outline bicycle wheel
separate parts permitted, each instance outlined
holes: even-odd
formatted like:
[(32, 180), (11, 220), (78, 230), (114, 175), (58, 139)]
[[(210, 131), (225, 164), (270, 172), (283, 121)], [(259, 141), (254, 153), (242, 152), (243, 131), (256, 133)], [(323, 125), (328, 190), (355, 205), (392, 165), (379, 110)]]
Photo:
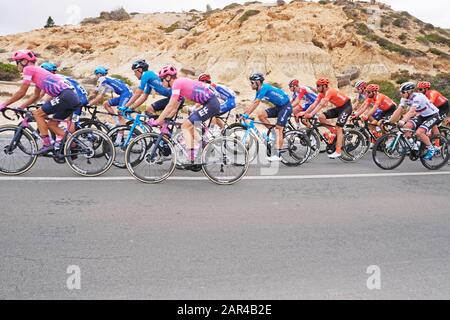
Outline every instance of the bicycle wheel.
[[(109, 131), (108, 135), (113, 143), (116, 153), (115, 159), (113, 163), (114, 166), (122, 169), (126, 169), (125, 153), (130, 141), (142, 134), (141, 130), (137, 128), (131, 133), (131, 127), (126, 125), (121, 125), (123, 126), (118, 126), (114, 128)], [(141, 149), (133, 151), (139, 153)]]
[(249, 166), (249, 157), (247, 149), (241, 141), (230, 137), (222, 136), (210, 141), (202, 152), (202, 168), (205, 175), (213, 182), (220, 185), (231, 185), (237, 183), (244, 177), (248, 170)]
[(31, 133), (27, 130), (15, 125), (5, 125), (0, 127), (0, 174), (9, 175), (13, 176), (22, 174), (28, 171), (35, 163), (37, 159), (37, 155), (33, 155), (38, 149), (35, 139)]
[(311, 150), (310, 155), (306, 162), (310, 162), (314, 160), (320, 154), (321, 150), (321, 139), (319, 135), (316, 131), (309, 129), (301, 129), (298, 131), (302, 132), (308, 136), (309, 136)]
[(386, 134), (377, 140), (373, 148), (372, 153), (372, 157), (376, 165), (382, 169), (387, 170), (391, 170), (397, 167), (404, 161), (406, 154), (409, 149), (408, 145), (403, 136), (398, 139), (398, 136), (395, 134)]
[(258, 156), (259, 150), (259, 144), (258, 140), (254, 135), (254, 134), (247, 130), (244, 126), (239, 123), (235, 123), (230, 126), (225, 130), (224, 135), (238, 140), (242, 142), (246, 148), (248, 152), (249, 156), (249, 163), (253, 162)]
[(430, 138), (433, 145), (437, 151), (431, 160), (426, 160), (422, 157), (426, 154), (426, 147), (422, 142), (420, 150), (420, 159), (423, 166), (430, 170), (437, 170), (441, 168), (448, 163), (450, 156), (448, 148), (448, 140), (442, 135), (435, 135)]
[(285, 134), (283, 145), (284, 152), (281, 153), (282, 163), (288, 166), (298, 166), (304, 163), (309, 159), (311, 152), (310, 142), (310, 138), (304, 133), (300, 131), (294, 130), (296, 131), (290, 131)]
[(109, 130), (108, 126), (101, 122), (97, 120), (87, 119), (88, 118), (83, 118), (79, 120), (79, 127), (83, 129), (86, 128), (94, 128), (99, 130), (105, 133), (108, 133), (110, 129)]
[[(440, 134), (444, 136), (444, 138), (448, 141), (446, 142), (450, 142), (450, 128), (449, 128), (445, 126), (440, 126), (442, 127), (439, 127)], [(448, 163), (449, 165), (450, 163), (450, 159)]]
[(131, 175), (138, 180), (144, 183), (154, 184), (159, 183), (169, 178), (175, 169), (177, 158), (174, 146), (168, 139), (167, 137), (161, 137), (155, 133), (145, 133), (132, 140), (127, 149), (125, 155), (126, 166)]
[(344, 140), (342, 150), (342, 155), (338, 158), (344, 162), (355, 162), (362, 158), (366, 153), (366, 149), (368, 142), (365, 137), (360, 131), (351, 129), (344, 131)]
[(115, 156), (115, 150), (111, 140), (106, 133), (94, 128), (84, 128), (86, 129), (81, 129), (70, 135), (70, 136), (64, 145), (64, 154), (66, 158), (66, 162), (73, 171), (83, 176), (90, 177), (100, 176), (109, 170), (113, 163)]

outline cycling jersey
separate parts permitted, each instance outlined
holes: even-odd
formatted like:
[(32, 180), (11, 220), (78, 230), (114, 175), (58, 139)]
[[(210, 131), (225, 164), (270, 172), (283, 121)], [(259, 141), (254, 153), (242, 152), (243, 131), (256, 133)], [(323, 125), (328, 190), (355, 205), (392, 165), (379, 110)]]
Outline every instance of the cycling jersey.
[(382, 110), (383, 111), (387, 111), (392, 108), (391, 107), (395, 105), (395, 104), (390, 98), (385, 95), (381, 93), (379, 93), (372, 98), (367, 98), (366, 101), (369, 105), (373, 104), (374, 105), (378, 105), (378, 109)]
[(337, 107), (339, 108), (344, 107), (346, 103), (350, 101), (350, 98), (338, 90), (333, 88), (329, 88), (324, 96), (323, 92), (318, 94), (317, 98), (319, 102), (323, 99), (325, 98)]
[(430, 101), (432, 103), (437, 107), (439, 108), (445, 104), (448, 100), (439, 92), (435, 90), (429, 90), (426, 92), (426, 96)]
[(283, 107), (290, 103), (290, 101), (289, 97), (284, 91), (269, 84), (263, 84), (260, 90), (256, 93), (256, 97), (255, 100), (267, 101), (271, 103), (277, 107)]
[(308, 87), (304, 86), (300, 86), (293, 94), (292, 98), (292, 102), (293, 102), (297, 99), (301, 100), (304, 99), (306, 105), (310, 105), (315, 102), (317, 98), (317, 94)]
[(223, 85), (212, 83), (211, 86), (214, 90), (218, 98), (224, 101), (226, 101), (230, 99), (236, 99), (236, 93), (231, 89)]
[(231, 89), (225, 86), (213, 83), (212, 82), (211, 86), (217, 98), (221, 100), (222, 101), (220, 111), (221, 114), (225, 113), (230, 111), (236, 107), (236, 96), (235, 92)]
[(157, 75), (152, 71), (147, 71), (145, 72), (144, 72), (141, 78), (139, 89), (143, 91), (144, 91), (145, 94), (150, 94), (152, 90), (154, 90), (159, 94), (166, 97), (170, 97), (172, 93), (171, 89), (164, 87), (158, 75)]
[(400, 105), (405, 108), (406, 107), (415, 107), (417, 112), (423, 117), (427, 117), (434, 114), (439, 112), (438, 108), (432, 104), (424, 94), (415, 92), (416, 93), (412, 93), (409, 99), (402, 98), (400, 102)]
[(216, 97), (210, 86), (202, 82), (193, 80), (186, 78), (179, 78), (174, 81), (172, 88), (172, 97), (177, 98), (180, 102), (182, 97), (187, 99), (203, 105), (204, 104), (213, 97)]
[(106, 93), (115, 93), (118, 95), (128, 94), (132, 93), (132, 92), (128, 85), (122, 81), (122, 80), (105, 76), (98, 78), (97, 88), (96, 89), (97, 92)]
[(75, 93), (76, 93), (80, 100), (80, 104), (84, 106), (88, 104), (88, 94), (84, 87), (81, 85), (75, 80), (69, 77), (62, 75), (60, 75), (64, 80), (72, 89)]
[(63, 79), (57, 75), (53, 74), (46, 70), (38, 66), (30, 65), (32, 66), (26, 66), (23, 71), (23, 84), (29, 84), (34, 83), (38, 88), (42, 90), (47, 94), (53, 97), (58, 97), (65, 89), (70, 89), (69, 85), (65, 83)]
[(357, 97), (357, 101), (361, 103), (365, 101), (367, 98), (367, 94), (365, 93), (358, 93)]

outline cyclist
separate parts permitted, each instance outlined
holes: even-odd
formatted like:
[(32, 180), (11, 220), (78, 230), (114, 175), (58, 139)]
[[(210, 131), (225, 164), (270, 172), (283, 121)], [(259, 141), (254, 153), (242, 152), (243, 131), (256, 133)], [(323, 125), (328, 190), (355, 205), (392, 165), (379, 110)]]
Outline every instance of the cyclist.
[(437, 135), (439, 134), (439, 130), (437, 126), (440, 122), (439, 113), (439, 109), (431, 103), (425, 95), (419, 92), (414, 92), (416, 86), (411, 82), (407, 82), (401, 85), (400, 90), (402, 97), (400, 105), (403, 109), (409, 107), (409, 111), (405, 115), (398, 123), (400, 127), (404, 126), (409, 129), (414, 129), (418, 138), (427, 146), (427, 151), (424, 157), (425, 160), (431, 160), (436, 151), (427, 134), (430, 130)]
[[(79, 116), (81, 113), (82, 106), (84, 106), (88, 105), (88, 94), (85, 88), (75, 80), (72, 78), (64, 75), (58, 74), (58, 76), (62, 77), (65, 82), (71, 87), (78, 96), (80, 100), (80, 108), (73, 113)], [(54, 74), (58, 71), (58, 68), (56, 64), (50, 62), (46, 62), (41, 64), (41, 68), (42, 68)]]
[(220, 113), (220, 103), (213, 90), (204, 83), (186, 78), (177, 77), (177, 70), (173, 65), (168, 65), (159, 70), (159, 76), (163, 83), (165, 85), (172, 90), (170, 101), (157, 120), (150, 119), (149, 123), (153, 126), (160, 126), (164, 124), (165, 119), (175, 116), (178, 108), (183, 99), (188, 99), (203, 106), (194, 112), (183, 122), (182, 126), (185, 142), (189, 152), (188, 156), (191, 163), (184, 166), (186, 170), (193, 170), (197, 169), (199, 165), (195, 165), (194, 162), (196, 155), (196, 149), (194, 146), (194, 124), (198, 122), (204, 122)]
[(276, 128), (275, 126), (276, 140), (276, 150), (271, 156), (266, 159), (271, 162), (276, 162), (282, 160), (281, 156), (284, 136), (284, 129), (288, 121), (292, 114), (292, 107), (289, 96), (284, 91), (269, 84), (264, 83), (265, 79), (263, 75), (259, 73), (254, 73), (249, 78), (252, 89), (256, 91), (256, 96), (254, 102), (244, 111), (244, 118), (248, 117), (259, 105), (261, 101), (268, 102), (275, 106), (258, 112), (258, 119), (269, 128), (271, 125), (267, 118), (273, 118), (277, 117)]
[[(128, 107), (133, 110), (134, 110), (140, 106), (146, 101), (153, 90), (159, 94), (165, 97), (165, 98), (155, 102), (146, 109), (146, 114), (155, 114), (156, 111), (161, 111), (168, 105), (172, 93), (170, 88), (165, 87), (162, 82), (158, 75), (152, 71), (148, 70), (150, 65), (144, 60), (138, 60), (132, 64), (131, 68), (134, 72), (136, 78), (140, 80), (140, 85), (135, 91), (132, 98), (126, 105)], [(180, 102), (180, 106), (182, 105)]]
[(354, 91), (357, 95), (355, 99), (353, 101), (353, 109), (356, 113), (359, 109), (364, 103), (367, 97), (366, 91), (365, 91), (368, 84), (365, 80), (360, 80), (355, 83), (354, 87)]
[(369, 84), (366, 88), (367, 99), (365, 101), (362, 107), (355, 114), (355, 118), (360, 116), (364, 120), (370, 120), (374, 125), (378, 125), (378, 122), (382, 119), (387, 119), (392, 116), (395, 111), (397, 106), (390, 98), (383, 94), (379, 92), (380, 88), (379, 85), (373, 84)]
[[(19, 90), (7, 101), (0, 105), (0, 110), (20, 100), (26, 95), (31, 83), (35, 83), (35, 89), (34, 94), (19, 108), (24, 108), (38, 101), (43, 91), (53, 98), (44, 104), (41, 108), (33, 112), (43, 143), (42, 148), (36, 152), (37, 155), (44, 154), (54, 150), (54, 146), (48, 134), (49, 129), (57, 135), (57, 140), (62, 138), (65, 132), (58, 125), (58, 120), (63, 120), (67, 118), (79, 107), (80, 103), (79, 98), (69, 86), (59, 77), (35, 65), (37, 58), (33, 52), (29, 50), (20, 50), (15, 52), (12, 59), (16, 62), (18, 71), (23, 73), (23, 82)], [(54, 115), (52, 119), (47, 122), (46, 117), (50, 115)]]
[[(210, 85), (210, 86), (214, 91), (216, 95), (222, 103), (221, 102), (220, 112), (219, 116), (224, 114), (232, 110), (236, 107), (236, 93), (231, 89), (221, 84), (213, 83), (209, 74), (203, 73), (198, 77), (198, 81), (205, 83)], [(219, 118), (215, 117), (211, 123), (218, 125), (220, 129), (224, 129), (224, 122)]]
[[(106, 94), (112, 94), (114, 93), (118, 95), (118, 97), (113, 98), (105, 102), (102, 106), (111, 114), (116, 114), (112, 108), (112, 107), (116, 107), (120, 108), (125, 107), (128, 102), (132, 96), (132, 92), (128, 85), (119, 79), (107, 76), (108, 74), (108, 69), (104, 67), (99, 66), (93, 71), (98, 80), (97, 82), (97, 86), (95, 90), (97, 94), (94, 98), (89, 101), (89, 105), (95, 105), (99, 103), (104, 98)], [(117, 126), (118, 126), (125, 122), (121, 116), (116, 115), (112, 117)]]
[(299, 114), (299, 116), (304, 116), (308, 119), (313, 117), (317, 113), (321, 111), (329, 102), (336, 106), (334, 108), (319, 114), (319, 121), (325, 125), (332, 126), (331, 122), (327, 119), (337, 118), (336, 128), (330, 127), (330, 131), (336, 134), (337, 141), (336, 142), (336, 150), (333, 154), (329, 155), (329, 158), (334, 159), (341, 156), (343, 141), (343, 129), (345, 125), (352, 113), (352, 106), (351, 99), (337, 89), (333, 88), (330, 88), (330, 81), (326, 78), (317, 79), (317, 89), (319, 94), (316, 100), (310, 108), (305, 112)]
[(306, 86), (300, 86), (299, 80), (295, 79), (290, 81), (289, 86), (290, 90), (293, 94), (291, 100), (294, 115), (297, 123), (299, 123), (297, 115), (299, 113), (308, 110), (310, 106), (314, 103), (317, 98), (317, 93), (310, 88)]
[(334, 159), (341, 157), (342, 151), (342, 147), (344, 136), (344, 127), (351, 115), (353, 110), (350, 98), (340, 91), (338, 89), (330, 88), (330, 80), (326, 78), (322, 78), (316, 81), (318, 94), (317, 99), (309, 109), (305, 112), (300, 113), (299, 116), (305, 116), (306, 119), (310, 119), (317, 113), (325, 107), (328, 103), (332, 103), (336, 107), (334, 108), (319, 114), (319, 121), (325, 125), (332, 126), (331, 122), (327, 119), (337, 118), (336, 128), (330, 126), (330, 131), (336, 134), (337, 141), (336, 142), (336, 151), (327, 157)]
[(449, 102), (447, 98), (442, 95), (439, 91), (435, 90), (431, 90), (431, 84), (432, 83), (423, 81), (418, 83), (417, 87), (417, 91), (426, 95), (426, 96), (430, 101), (432, 103), (439, 109), (439, 113), (441, 120), (445, 120), (449, 115)]

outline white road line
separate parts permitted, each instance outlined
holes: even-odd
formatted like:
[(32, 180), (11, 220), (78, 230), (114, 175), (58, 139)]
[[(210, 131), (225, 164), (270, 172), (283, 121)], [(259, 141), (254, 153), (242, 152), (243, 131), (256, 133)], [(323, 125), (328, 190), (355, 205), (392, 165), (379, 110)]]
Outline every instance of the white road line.
[[(369, 178), (392, 177), (424, 176), (429, 176), (450, 175), (450, 171), (439, 171), (433, 172), (415, 172), (393, 173), (379, 173), (357, 174), (346, 174), (324, 175), (316, 175), (270, 176), (248, 176), (243, 179), (245, 180), (296, 180), (319, 179), (334, 179), (357, 178)], [(44, 182), (59, 181), (134, 181), (134, 177), (95, 177), (93, 178), (77, 177), (15, 177), (0, 177), (0, 182), (5, 181), (42, 181)], [(205, 177), (172, 177), (167, 180), (180, 181), (201, 181), (208, 179)]]

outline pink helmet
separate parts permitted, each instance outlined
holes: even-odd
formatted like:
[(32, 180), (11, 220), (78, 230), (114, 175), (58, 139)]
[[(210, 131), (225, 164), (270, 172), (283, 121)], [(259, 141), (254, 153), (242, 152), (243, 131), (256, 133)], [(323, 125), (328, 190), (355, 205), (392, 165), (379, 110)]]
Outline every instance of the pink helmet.
[(177, 69), (172, 65), (168, 65), (164, 67), (159, 71), (159, 76), (161, 79), (164, 78), (169, 75), (172, 76), (176, 76), (177, 74)]
[(35, 62), (37, 61), (37, 57), (36, 56), (32, 51), (28, 50), (17, 50), (19, 51), (15, 52), (12, 59), (15, 61), (26, 60), (30, 62)]

